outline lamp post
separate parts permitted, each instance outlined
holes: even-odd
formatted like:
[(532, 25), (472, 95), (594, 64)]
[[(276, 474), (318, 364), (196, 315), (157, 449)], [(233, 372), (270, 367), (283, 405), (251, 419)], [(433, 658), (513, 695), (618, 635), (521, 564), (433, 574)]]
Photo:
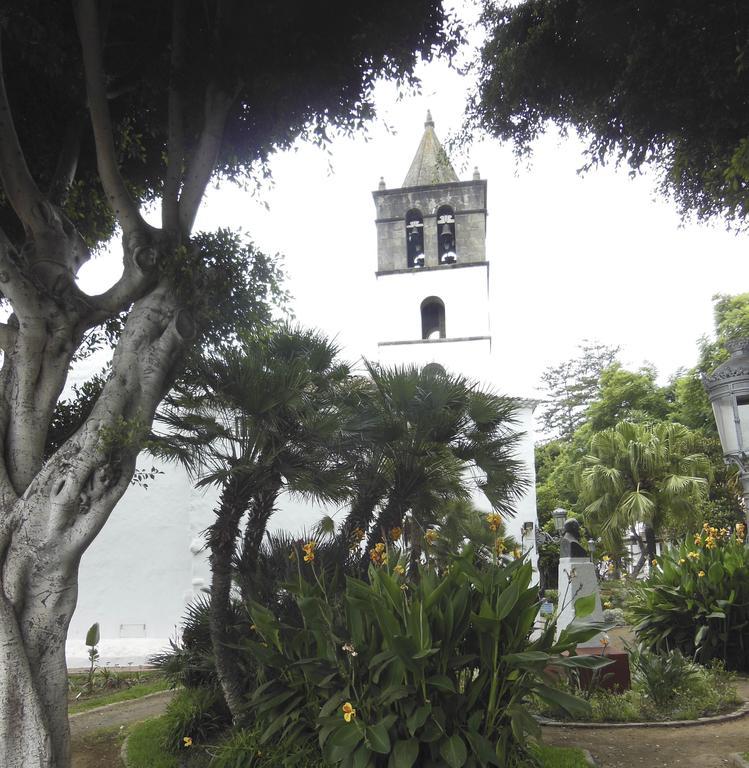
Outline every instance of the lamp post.
[(561, 535), (564, 529), (565, 522), (567, 518), (567, 511), (563, 508), (560, 507), (553, 510), (551, 514), (553, 519), (555, 531), (560, 535)]
[[(711, 375), (702, 377), (702, 382), (712, 406), (726, 464), (734, 463), (738, 468), (743, 491), (743, 505), (748, 528), (749, 528), (749, 338), (740, 338), (726, 343), (726, 347), (731, 353), (731, 357), (715, 369)], [(749, 535), (746, 535), (746, 546), (749, 546)]]

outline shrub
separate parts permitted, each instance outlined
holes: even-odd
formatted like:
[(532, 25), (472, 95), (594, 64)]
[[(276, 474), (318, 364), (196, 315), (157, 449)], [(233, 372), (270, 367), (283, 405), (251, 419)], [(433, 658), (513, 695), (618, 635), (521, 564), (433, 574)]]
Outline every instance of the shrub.
[(676, 649), (659, 653), (640, 647), (630, 653), (635, 683), (642, 689), (644, 693), (658, 708), (662, 708), (682, 692), (689, 689), (689, 685), (697, 678), (698, 668), (683, 656), (680, 651)]
[(230, 724), (231, 718), (225, 703), (219, 691), (213, 688), (199, 688), (195, 689), (186, 689), (177, 693), (169, 704), (163, 719), (164, 727), (163, 748), (171, 752), (176, 752), (185, 747), (185, 738), (196, 744), (204, 744)]
[(527, 758), (527, 735), (539, 732), (523, 701), (534, 695), (576, 714), (588, 712), (588, 704), (543, 682), (544, 671), (549, 665), (597, 667), (609, 661), (596, 656), (566, 658), (559, 655), (601, 628), (576, 622), (555, 640), (555, 622), (549, 622), (534, 641), (528, 641), (540, 606), (529, 563), (496, 557), (490, 565), (481, 561), (470, 547), (443, 571), (428, 562), (414, 567), (411, 578), (405, 575), (406, 554), (384, 549), (374, 554), (368, 582), (348, 577), (344, 605), (328, 600), (323, 575), (311, 583), (301, 577), (286, 589), (296, 600), (301, 618), (297, 624), (283, 623), (268, 609), (254, 602), (250, 609), (258, 638), (248, 646), (259, 662), (263, 681), (250, 702), (261, 729), (260, 744), (282, 741), (291, 755), (315, 740), (322, 746), (324, 758), (335, 765), (398, 766), (464, 765), (468, 759), (476, 766), (517, 766)]
[[(209, 768), (277, 768), (289, 757), (287, 745), (278, 743), (267, 745), (261, 745), (259, 741), (260, 733), (256, 730), (234, 729), (225, 740), (212, 750), (213, 755)], [(326, 768), (326, 764), (322, 760), (316, 744), (294, 754), (294, 765), (298, 768)]]
[(654, 650), (679, 650), (684, 655), (704, 664), (714, 659), (721, 659), (729, 670), (749, 671), (749, 549), (744, 547), (743, 529), (737, 525), (737, 533), (731, 534), (725, 529), (718, 530), (705, 525), (702, 531), (680, 545), (667, 548), (647, 580), (635, 584), (630, 597), (629, 614), (639, 641)]

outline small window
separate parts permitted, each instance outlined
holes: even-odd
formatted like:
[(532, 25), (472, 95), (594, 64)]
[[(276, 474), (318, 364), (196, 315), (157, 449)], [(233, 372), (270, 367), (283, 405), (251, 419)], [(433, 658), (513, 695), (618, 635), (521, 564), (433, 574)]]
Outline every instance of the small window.
[(406, 215), (406, 234), (407, 256), (407, 266), (412, 269), (425, 266), (424, 245), (423, 216), (419, 210), (410, 210)]
[(421, 304), (422, 340), (446, 338), (445, 325), (445, 307), (443, 301), (437, 297), (432, 296), (424, 300)]
[(446, 205), (438, 207), (437, 215), (438, 260), (439, 264), (452, 264), (457, 262), (455, 232), (455, 217), (453, 208)]

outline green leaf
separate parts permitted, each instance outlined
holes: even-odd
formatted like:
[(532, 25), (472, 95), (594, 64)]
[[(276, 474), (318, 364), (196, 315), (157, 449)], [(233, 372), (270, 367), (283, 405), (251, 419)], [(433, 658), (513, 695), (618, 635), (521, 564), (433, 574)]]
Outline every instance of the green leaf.
[(389, 754), (391, 745), (388, 731), (388, 727), (383, 720), (374, 725), (366, 727), (366, 736), (368, 744), (371, 750), (383, 754)]
[(468, 732), (466, 736), (473, 752), (475, 754), (481, 765), (493, 765), (502, 768), (503, 764), (499, 759), (490, 741), (484, 736), (476, 732)]
[(100, 630), (99, 623), (95, 622), (89, 629), (86, 635), (85, 642), (86, 646), (92, 647), (96, 646), (100, 641)]
[(400, 740), (395, 743), (393, 751), (393, 768), (412, 768), (418, 758), (420, 747), (420, 743), (418, 739), (413, 738), (406, 740)]
[(551, 666), (570, 668), (578, 668), (597, 669), (608, 666), (615, 661), (611, 658), (601, 655), (578, 655), (580, 656), (558, 657), (549, 662)]
[(720, 563), (716, 562), (709, 567), (708, 572), (708, 578), (711, 583), (716, 586), (720, 585), (724, 578), (725, 574), (725, 570)]
[(358, 743), (362, 740), (363, 735), (361, 729), (353, 722), (347, 723), (344, 721), (343, 725), (330, 737), (329, 742), (330, 745), (339, 749), (345, 754), (351, 754)]
[(464, 742), (458, 734), (455, 734), (449, 738), (442, 741), (440, 745), (440, 754), (451, 768), (462, 768), (467, 758), (467, 750)]
[(417, 708), (407, 719), (407, 727), (409, 732), (412, 736), (415, 735), (416, 731), (423, 726), (432, 710), (431, 704), (429, 703)]
[(510, 613), (515, 606), (518, 600), (520, 592), (520, 585), (517, 581), (513, 581), (500, 595), (497, 604), (497, 619), (502, 620)]
[(370, 762), (371, 754), (369, 748), (364, 742), (357, 749), (353, 755), (352, 768), (366, 768)]
[(541, 684), (535, 687), (535, 693), (541, 698), (548, 702), (560, 707), (573, 717), (585, 717), (590, 715), (591, 708), (588, 702), (556, 688)]
[(592, 594), (578, 598), (574, 603), (574, 607), (575, 617), (581, 619), (591, 615), (595, 609), (596, 605), (596, 592), (592, 593)]
[(430, 677), (426, 680), (427, 684), (439, 690), (451, 693), (456, 693), (456, 690), (453, 681), (448, 677), (444, 675), (435, 675)]

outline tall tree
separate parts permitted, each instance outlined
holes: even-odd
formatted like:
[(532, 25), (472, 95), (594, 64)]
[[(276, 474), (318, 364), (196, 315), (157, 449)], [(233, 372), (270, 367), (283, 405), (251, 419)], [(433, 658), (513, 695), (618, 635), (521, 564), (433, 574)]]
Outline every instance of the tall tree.
[(544, 433), (569, 441), (585, 419), (585, 410), (596, 397), (602, 372), (615, 362), (619, 349), (592, 341), (585, 340), (579, 345), (580, 355), (557, 366), (547, 367), (542, 375), (542, 384), (547, 400), (540, 411), (539, 418)]
[[(0, 327), (0, 555), (0, 763), (7, 768), (67, 768), (69, 760), (64, 641), (76, 600), (78, 563), (128, 485), (156, 407), (177, 374), (185, 347), (201, 338), (220, 338), (227, 333), (227, 308), (237, 296), (225, 285), (225, 269), (192, 238), (193, 226), (206, 186), (215, 175), (233, 179), (261, 170), (270, 152), (302, 135), (324, 141), (329, 129), (356, 130), (371, 116), (374, 83), (381, 75), (407, 81), (420, 54), (429, 56), (434, 46), (454, 47), (456, 40), (437, 1), (314, 4), (297, 0), (281, 5), (236, 2), (113, 0), (100, 6), (96, 0), (1, 0), (0, 11), (0, 287), (12, 314)], [(109, 375), (83, 423), (45, 460), (46, 436), (71, 363), (92, 329), (109, 329), (115, 344)], [(86, 295), (75, 282), (79, 269), (118, 227), (122, 231), (123, 275), (99, 295)], [(140, 204), (161, 202), (161, 227), (145, 223)], [(213, 289), (224, 289), (222, 302)]]
[(626, 162), (634, 172), (649, 164), (659, 170), (663, 192), (673, 197), (682, 211), (704, 217), (721, 214), (742, 224), (749, 209), (749, 106), (745, 96), (749, 86), (749, 8), (745, 3), (673, 0), (645, 3), (616, 0), (526, 0), (511, 4), (486, 0), (484, 18), (490, 34), (483, 49), (478, 90), (474, 102), (473, 119), (495, 136), (515, 141), (523, 153), (551, 122), (564, 129), (574, 127), (588, 143), (588, 164)]
[(285, 490), (320, 501), (341, 501), (347, 494), (347, 471), (335, 450), (342, 426), (339, 389), (349, 381), (349, 368), (337, 359), (338, 348), (316, 332), (285, 326), (259, 337), (242, 339), (238, 345), (203, 360), (194, 380), (171, 395), (156, 418), (168, 431), (156, 444), (162, 457), (179, 459), (199, 486), (217, 485), (221, 491), (207, 538), (211, 576), (210, 601), (210, 630), (218, 678), (234, 720), (240, 720), (243, 710), (243, 688), (230, 633), (233, 564), (241, 537), (242, 571), (246, 579), (255, 568), (258, 552), (280, 494)]
[(645, 548), (634, 572), (638, 573), (647, 557), (649, 561), (656, 556), (656, 537), (663, 533), (669, 520), (687, 519), (693, 522), (707, 492), (710, 467), (708, 458), (699, 451), (700, 437), (682, 425), (670, 423), (643, 425), (625, 421), (593, 435), (589, 454), (580, 462), (580, 488), (587, 520), (599, 527), (609, 548), (615, 548), (619, 538), (629, 532), (637, 536), (637, 526), (643, 523), (645, 532)]

